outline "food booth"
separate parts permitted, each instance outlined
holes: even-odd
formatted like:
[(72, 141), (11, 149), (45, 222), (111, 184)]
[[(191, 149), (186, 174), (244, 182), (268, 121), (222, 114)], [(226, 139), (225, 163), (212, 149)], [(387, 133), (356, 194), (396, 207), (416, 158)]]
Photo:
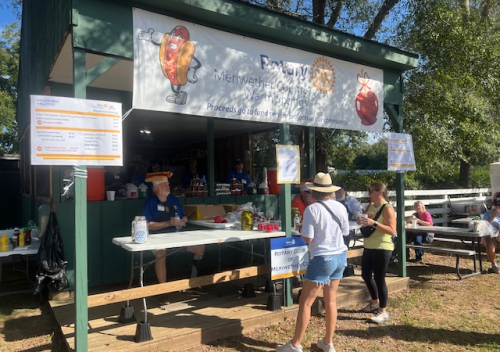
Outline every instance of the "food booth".
[[(123, 169), (129, 178), (136, 164), (142, 161), (159, 163), (162, 169), (180, 175), (192, 158), (205, 170), (207, 183), (206, 196), (178, 197), (184, 205), (241, 204), (251, 202), (265, 212), (271, 211), (280, 218), (283, 230), (290, 236), (292, 188), (290, 184), (280, 185), (277, 194), (234, 195), (217, 193), (235, 159), (241, 158), (253, 182), (262, 182), (262, 167), (272, 167), (261, 154), (271, 145), (300, 145), (300, 174), (305, 178), (325, 169), (327, 165), (315, 165), (315, 128), (337, 128), (381, 132), (385, 113), (392, 121), (396, 132), (402, 132), (402, 73), (417, 66), (417, 55), (240, 1), (145, 0), (129, 1), (105, 0), (55, 0), (50, 2), (24, 1), (21, 36), (18, 118), (21, 154), (22, 224), (37, 218), (38, 207), (45, 202), (54, 205), (63, 239), (70, 289), (75, 288), (75, 262), (78, 257), (87, 257), (88, 287), (127, 281), (131, 260), (112, 242), (113, 238), (129, 234), (132, 220), (140, 213), (144, 199), (118, 199), (106, 202), (103, 192), (98, 200), (85, 200), (85, 212), (80, 214), (78, 200), (86, 196), (75, 189), (76, 196), (64, 195), (72, 165), (31, 166), (30, 95), (79, 98), (122, 103)], [(173, 258), (168, 277), (185, 277), (190, 257), (179, 254)], [(403, 176), (401, 172), (397, 177), (397, 212), (404, 213)], [(204, 260), (208, 271), (217, 261), (216, 251), (207, 251)], [(238, 264), (239, 257), (237, 253), (223, 264), (229, 267)], [(84, 221), (86, 229), (83, 239), (79, 235), (79, 221)], [(86, 187), (95, 191), (95, 183), (88, 181)], [(402, 221), (397, 227), (402, 234)], [(403, 264), (399, 272), (405, 276)]]

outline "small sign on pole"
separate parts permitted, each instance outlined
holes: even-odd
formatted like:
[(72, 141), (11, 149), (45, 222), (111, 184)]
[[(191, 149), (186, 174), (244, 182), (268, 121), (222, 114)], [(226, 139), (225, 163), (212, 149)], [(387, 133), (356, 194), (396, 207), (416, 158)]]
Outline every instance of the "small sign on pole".
[(31, 165), (78, 165), (123, 166), (121, 103), (71, 98), (48, 96), (39, 96), (31, 95)]
[(388, 133), (388, 170), (393, 171), (412, 171), (416, 170), (416, 167), (413, 149), (412, 136), (408, 134), (394, 133)]

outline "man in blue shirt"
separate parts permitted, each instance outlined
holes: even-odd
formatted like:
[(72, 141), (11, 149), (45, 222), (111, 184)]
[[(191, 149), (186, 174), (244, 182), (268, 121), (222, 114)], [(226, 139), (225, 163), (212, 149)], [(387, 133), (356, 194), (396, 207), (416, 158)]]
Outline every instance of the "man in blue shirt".
[[(187, 216), (177, 198), (170, 193), (170, 188), (168, 179), (174, 174), (170, 172), (155, 173), (147, 174), (146, 181), (153, 183), (153, 195), (146, 200), (143, 206), (143, 214), (148, 222), (148, 228), (151, 233), (158, 233), (175, 232), (178, 228), (185, 227), (187, 222)], [(166, 268), (166, 249), (155, 249), (154, 254), (156, 259), (155, 264), (155, 269), (157, 278), (160, 284), (166, 282), (167, 269)], [(205, 249), (204, 245), (188, 246), (186, 250), (194, 254), (192, 267), (191, 278), (196, 277), (204, 254)], [(199, 294), (206, 294), (206, 292), (200, 288), (187, 290), (188, 293)], [(168, 299), (165, 294), (160, 297), (161, 305), (168, 304)]]
[(226, 183), (231, 184), (233, 179), (235, 179), (242, 183), (244, 191), (250, 183), (251, 182), (249, 174), (247, 172), (243, 171), (243, 161), (240, 159), (236, 159), (234, 163), (234, 170), (230, 171), (227, 176), (226, 179)]

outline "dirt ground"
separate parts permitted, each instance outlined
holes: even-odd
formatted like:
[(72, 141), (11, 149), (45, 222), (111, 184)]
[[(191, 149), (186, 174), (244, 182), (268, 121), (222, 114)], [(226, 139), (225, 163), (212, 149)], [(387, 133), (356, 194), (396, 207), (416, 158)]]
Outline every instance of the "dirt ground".
[[(423, 264), (409, 264), (410, 290), (389, 295), (388, 310), (392, 318), (389, 323), (378, 325), (368, 323), (369, 314), (358, 312), (363, 303), (339, 309), (337, 328), (334, 341), (337, 351), (447, 351), (500, 351), (500, 330), (498, 320), (500, 312), (500, 275), (490, 274), (459, 280), (454, 272), (455, 258), (425, 254)], [(8, 291), (28, 289), (29, 285), (22, 275), (4, 266), (4, 276), (0, 285), (0, 352), (66, 351), (66, 347), (58, 326), (47, 303), (40, 303), (40, 297), (25, 293), (5, 295)], [(296, 319), (292, 317), (272, 326), (264, 326), (242, 336), (221, 340), (190, 351), (274, 351), (277, 344), (285, 343), (293, 334)], [(303, 342), (304, 351), (320, 351), (314, 344), (324, 331), (324, 318), (316, 315), (312, 319)], [(464, 259), (464, 267), (471, 260)]]

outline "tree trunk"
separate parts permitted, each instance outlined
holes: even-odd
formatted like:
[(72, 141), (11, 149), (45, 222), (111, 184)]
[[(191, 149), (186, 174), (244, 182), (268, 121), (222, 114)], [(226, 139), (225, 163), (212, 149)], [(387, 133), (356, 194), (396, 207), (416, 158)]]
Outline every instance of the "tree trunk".
[(326, 4), (326, 0), (313, 0), (312, 3), (313, 13), (313, 17), (312, 22), (323, 25), (325, 24), (325, 16)]
[(481, 15), (483, 19), (484, 19), (488, 18), (491, 10), (491, 0), (485, 0), (483, 6)]
[[(375, 17), (372, 23), (368, 29), (364, 36), (365, 39), (372, 39), (381, 25), (383, 21), (390, 11), (395, 5), (399, 3), (400, 0), (385, 0), (379, 11)], [(467, 0), (460, 0), (463, 1), (469, 1)]]
[(473, 166), (468, 162), (461, 160), (460, 166), (459, 183), (462, 187), (467, 188), (471, 188), (472, 184), (471, 167)]

